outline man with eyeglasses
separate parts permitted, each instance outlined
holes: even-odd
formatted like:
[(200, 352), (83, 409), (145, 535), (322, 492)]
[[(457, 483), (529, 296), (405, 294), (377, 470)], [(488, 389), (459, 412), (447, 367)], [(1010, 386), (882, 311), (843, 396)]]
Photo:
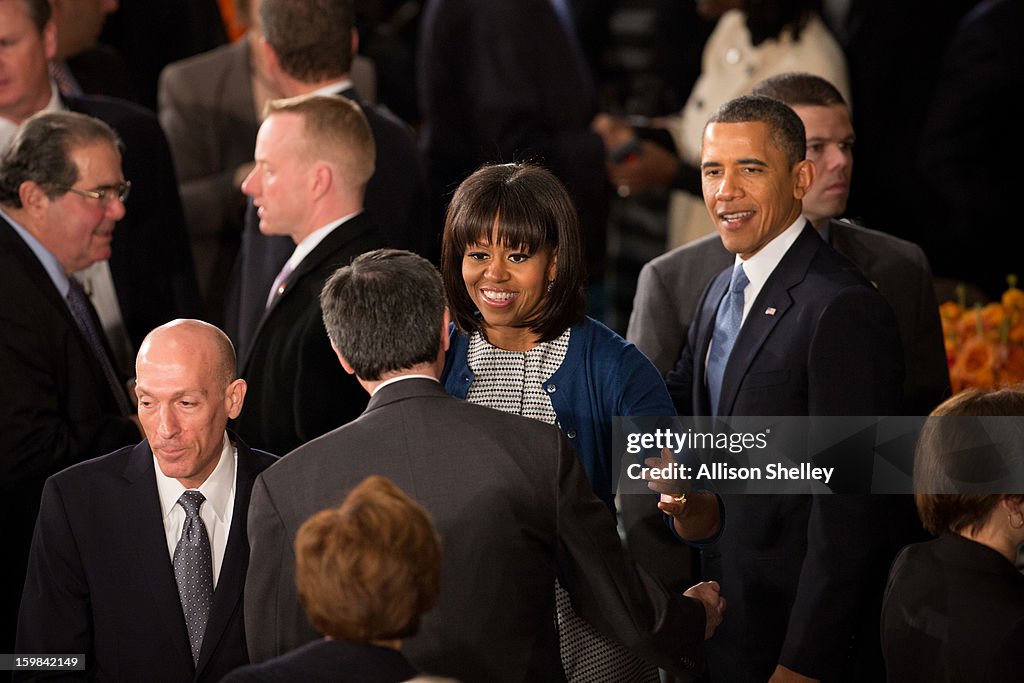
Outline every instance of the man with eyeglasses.
[(109, 258), (115, 225), (125, 214), (124, 198), (129, 186), (122, 173), (118, 138), (111, 128), (97, 119), (71, 112), (42, 112), (25, 121), (0, 157), (0, 373), (7, 389), (0, 401), (0, 527), (4, 533), (4, 579), (0, 585), (0, 651), (13, 652), (13, 631), (35, 515), (44, 479), (67, 466), (139, 440), (134, 404), (110, 354), (95, 312), (72, 273)]
[(62, 97), (47, 67), (58, 51), (57, 27), (49, 0), (0, 0), (0, 149), (10, 140), (19, 124), (39, 111), (75, 111), (101, 119), (117, 132), (124, 143), (123, 163), (126, 176), (133, 180), (132, 196), (111, 247), (111, 257), (75, 274), (95, 306), (120, 371), (129, 373), (139, 344), (151, 329), (174, 318), (200, 316), (198, 289), (175, 176), (167, 143), (154, 114), (123, 100), (90, 96)]

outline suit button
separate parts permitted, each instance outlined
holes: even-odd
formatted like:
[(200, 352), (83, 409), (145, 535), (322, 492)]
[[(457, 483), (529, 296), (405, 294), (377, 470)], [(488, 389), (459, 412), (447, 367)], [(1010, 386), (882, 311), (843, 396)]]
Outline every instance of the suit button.
[(548, 393), (555, 393), (557, 390), (557, 386), (553, 384), (547, 384), (545, 388)]
[(576, 438), (577, 434), (575, 430), (569, 430), (566, 435), (569, 439), (573, 439)]

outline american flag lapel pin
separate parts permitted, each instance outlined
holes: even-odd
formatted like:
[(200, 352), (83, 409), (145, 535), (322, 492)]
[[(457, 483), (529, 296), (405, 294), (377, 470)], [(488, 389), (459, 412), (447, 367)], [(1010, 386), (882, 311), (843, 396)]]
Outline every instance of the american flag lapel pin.
[(777, 309), (774, 307), (767, 307), (764, 312), (766, 315), (773, 316), (776, 314)]

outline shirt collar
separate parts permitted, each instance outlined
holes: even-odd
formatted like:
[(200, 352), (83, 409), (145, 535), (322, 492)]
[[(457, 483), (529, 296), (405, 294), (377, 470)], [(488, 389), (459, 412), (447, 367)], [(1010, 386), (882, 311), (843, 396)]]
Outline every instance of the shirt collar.
[(69, 291), (69, 281), (63, 267), (54, 255), (26, 229), (19, 224), (0, 208), (0, 217), (4, 218), (14, 229), (32, 251), (46, 271), (62, 298), (66, 298)]
[(428, 375), (420, 374), (405, 374), (390, 378), (379, 383), (374, 389), (371, 395), (371, 397), (376, 395), (383, 387), (405, 380), (412, 379), (427, 379), (438, 383), (438, 378)]
[[(20, 124), (14, 122), (0, 115), (0, 149), (4, 148), (14, 136)], [(41, 111), (63, 111), (64, 107), (56, 83), (50, 80), (51, 92), (51, 97), (48, 103)]]
[[(802, 231), (807, 219), (801, 214), (788, 228), (762, 247), (759, 251), (745, 261), (737, 255), (734, 263), (742, 263), (746, 275), (754, 291), (758, 293)], [(752, 297), (747, 296), (748, 301), (752, 301)]]
[[(224, 521), (228, 511), (228, 505), (232, 498), (235, 485), (236, 450), (229, 440), (225, 431), (219, 462), (213, 472), (197, 489), (202, 493), (218, 519)], [(163, 474), (154, 454), (153, 458), (158, 492), (162, 514), (162, 519), (166, 519), (173, 511), (179, 498), (187, 489), (177, 480)]]
[(353, 88), (353, 83), (351, 79), (346, 77), (327, 84), (311, 92), (310, 94), (317, 95), (336, 95), (348, 89)]
[(301, 262), (332, 232), (342, 224), (350, 220), (362, 212), (359, 211), (339, 218), (313, 231), (297, 244), (290, 258), (288, 259), (287, 264), (292, 272), (296, 269)]

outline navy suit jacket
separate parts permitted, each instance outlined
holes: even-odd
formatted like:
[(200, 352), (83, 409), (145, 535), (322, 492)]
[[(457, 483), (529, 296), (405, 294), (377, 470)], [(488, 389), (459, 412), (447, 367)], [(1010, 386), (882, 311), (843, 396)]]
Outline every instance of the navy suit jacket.
[(79, 98), (65, 98), (66, 105), (71, 110), (101, 119), (116, 131), (124, 144), (122, 164), (125, 178), (132, 182), (132, 190), (127, 200), (125, 217), (116, 225), (111, 246), (110, 269), (126, 329), (134, 348), (138, 349), (146, 334), (154, 328), (176, 318), (200, 316), (200, 305), (195, 273), (173, 164), (166, 139), (155, 115), (145, 109), (122, 100), (97, 96), (86, 96)]
[[(728, 591), (728, 616), (708, 645), (710, 670), (714, 681), (765, 681), (778, 662), (804, 675), (831, 680), (843, 676), (873, 681), (881, 668), (877, 625), (886, 570), (894, 552), (886, 535), (888, 509), (876, 500), (864, 495), (725, 495), (723, 499), (730, 519), (719, 542), (703, 551), (705, 578), (717, 578)], [(766, 282), (745, 320), (725, 369), (718, 416), (898, 415), (902, 400), (903, 367), (900, 340), (892, 309), (851, 263), (826, 244), (808, 223)], [(711, 415), (711, 407), (705, 383), (705, 362), (717, 308), (728, 287), (732, 269), (725, 270), (709, 284), (701, 299), (680, 364), (667, 378), (679, 415)]]
[[(242, 594), (249, 552), (246, 530), (250, 495), (255, 477), (275, 460), (274, 455), (251, 449), (238, 440), (234, 506), (231, 526), (198, 664), (194, 665), (163, 526), (152, 453), (147, 440), (64, 470), (47, 480), (33, 542), (19, 620), (16, 652), (37, 653), (85, 653), (89, 680), (146, 681), (218, 681), (234, 668), (248, 663), (242, 609)], [(30, 680), (47, 676), (26, 672), (14, 680)]]

